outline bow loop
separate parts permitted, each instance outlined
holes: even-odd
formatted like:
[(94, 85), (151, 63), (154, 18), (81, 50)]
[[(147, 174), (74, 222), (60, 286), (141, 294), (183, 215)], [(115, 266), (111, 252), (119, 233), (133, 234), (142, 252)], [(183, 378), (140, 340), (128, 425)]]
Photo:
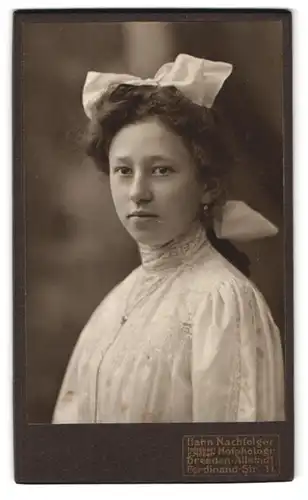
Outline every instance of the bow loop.
[(213, 224), (213, 229), (218, 239), (227, 239), (235, 241), (250, 241), (256, 239), (261, 239), (274, 236), (278, 233), (278, 228), (258, 212), (254, 210), (242, 201), (231, 200), (226, 202), (224, 206), (220, 210), (219, 214), (215, 214)]

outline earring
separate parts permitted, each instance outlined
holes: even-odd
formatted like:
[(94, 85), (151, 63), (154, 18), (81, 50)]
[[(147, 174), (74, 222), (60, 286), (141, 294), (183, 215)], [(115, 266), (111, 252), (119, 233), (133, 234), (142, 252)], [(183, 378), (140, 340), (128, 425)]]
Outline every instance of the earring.
[(207, 204), (206, 204), (204, 205), (203, 206), (203, 213), (205, 217), (206, 215), (207, 217), (208, 213), (209, 208)]

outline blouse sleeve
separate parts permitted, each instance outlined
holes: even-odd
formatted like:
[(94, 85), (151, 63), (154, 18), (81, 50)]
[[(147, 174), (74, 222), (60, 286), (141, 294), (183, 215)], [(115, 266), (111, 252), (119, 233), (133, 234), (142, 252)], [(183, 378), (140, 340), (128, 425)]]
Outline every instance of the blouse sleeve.
[(192, 375), (193, 397), (193, 421), (211, 422), (242, 421), (265, 421), (284, 420), (284, 382), (282, 350), (279, 331), (262, 296), (250, 282), (240, 282), (233, 280), (221, 284), (214, 293), (208, 294), (198, 311), (192, 337)]
[(83, 408), (81, 401), (81, 395), (86, 392), (84, 385), (87, 378), (89, 354), (93, 351), (94, 347), (101, 336), (105, 299), (100, 304), (93, 313), (85, 326), (79, 336), (68, 363), (55, 406), (52, 419), (52, 424), (76, 423), (83, 422), (85, 419)]
[(113, 322), (118, 320), (118, 307), (130, 286), (130, 280), (134, 280), (135, 272), (134, 270), (125, 280), (121, 282), (110, 291), (93, 312), (90, 318), (80, 334), (69, 361), (57, 399), (52, 418), (52, 423), (56, 424), (69, 423), (91, 423), (94, 415), (95, 397), (89, 375), (91, 368), (89, 361), (96, 355), (100, 356), (102, 345), (108, 344), (111, 340), (115, 330)]

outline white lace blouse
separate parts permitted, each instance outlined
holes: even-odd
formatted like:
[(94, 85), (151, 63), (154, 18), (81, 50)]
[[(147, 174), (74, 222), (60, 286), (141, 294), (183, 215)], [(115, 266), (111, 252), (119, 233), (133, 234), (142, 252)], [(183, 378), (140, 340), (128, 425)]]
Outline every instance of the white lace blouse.
[(141, 248), (142, 265), (136, 269), (105, 298), (93, 314), (80, 336), (68, 366), (53, 416), (53, 423), (96, 423), (189, 422), (266, 421), (284, 420), (284, 385), (282, 352), (279, 333), (263, 297), (253, 284), (220, 255), (209, 243), (202, 227), (196, 226), (184, 237), (160, 250)]

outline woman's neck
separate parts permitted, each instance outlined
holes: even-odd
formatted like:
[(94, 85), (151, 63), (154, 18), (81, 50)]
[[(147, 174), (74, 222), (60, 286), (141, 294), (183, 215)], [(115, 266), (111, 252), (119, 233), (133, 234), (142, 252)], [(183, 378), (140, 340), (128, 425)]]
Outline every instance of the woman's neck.
[(186, 261), (190, 260), (207, 241), (206, 231), (200, 222), (196, 220), (187, 231), (169, 242), (161, 246), (157, 246), (139, 245), (139, 251), (141, 256), (142, 264), (145, 270), (152, 270), (176, 268), (177, 267)]

